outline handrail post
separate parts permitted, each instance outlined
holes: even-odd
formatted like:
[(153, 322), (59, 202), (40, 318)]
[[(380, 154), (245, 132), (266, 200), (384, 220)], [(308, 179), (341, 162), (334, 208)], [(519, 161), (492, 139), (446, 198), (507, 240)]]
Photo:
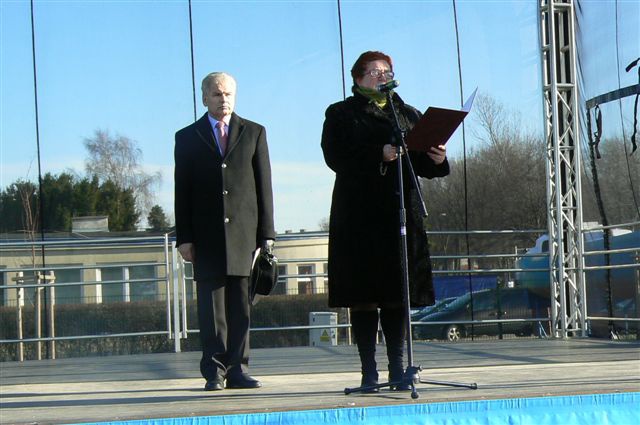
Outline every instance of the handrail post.
[(20, 341), (18, 344), (18, 361), (23, 362), (24, 360), (24, 343), (22, 342), (23, 336), (23, 316), (24, 294), (24, 288), (20, 287), (23, 280), (24, 272), (18, 272), (16, 277), (17, 293), (17, 336)]
[[(40, 340), (42, 337), (42, 287), (38, 285), (35, 289), (35, 310), (34, 314), (35, 330), (36, 338), (38, 338), (36, 345), (36, 356), (37, 360), (42, 360), (42, 343)], [(43, 282), (38, 281), (37, 283), (41, 284)]]
[(49, 285), (55, 283), (55, 273), (52, 269), (51, 271), (38, 272), (38, 281), (43, 280), (45, 285), (46, 285), (49, 293), (48, 312), (48, 335), (51, 339), (49, 342), (49, 349), (50, 359), (55, 359), (56, 357), (55, 325), (55, 286)]
[(164, 235), (163, 249), (164, 249), (165, 282), (166, 302), (166, 313), (167, 335), (170, 340), (172, 336), (171, 301), (170, 280), (169, 255), (168, 246), (169, 244), (168, 239), (168, 235), (166, 232)]
[(179, 307), (180, 298), (178, 282), (179, 281), (177, 259), (177, 251), (175, 241), (171, 243), (172, 247), (171, 270), (173, 294), (173, 316), (174, 330), (173, 334), (174, 342), (174, 350), (176, 353), (181, 352), (181, 342), (180, 311)]

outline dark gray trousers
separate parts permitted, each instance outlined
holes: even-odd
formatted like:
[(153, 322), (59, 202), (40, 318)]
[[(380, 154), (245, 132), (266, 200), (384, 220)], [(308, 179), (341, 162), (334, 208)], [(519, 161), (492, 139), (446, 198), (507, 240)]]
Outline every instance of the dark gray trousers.
[(201, 375), (207, 380), (213, 379), (219, 374), (226, 375), (244, 372), (248, 371), (249, 347), (250, 306), (248, 295), (249, 278), (245, 277), (227, 276), (213, 282), (205, 281), (197, 282), (197, 301), (201, 343), (203, 355), (200, 364)]

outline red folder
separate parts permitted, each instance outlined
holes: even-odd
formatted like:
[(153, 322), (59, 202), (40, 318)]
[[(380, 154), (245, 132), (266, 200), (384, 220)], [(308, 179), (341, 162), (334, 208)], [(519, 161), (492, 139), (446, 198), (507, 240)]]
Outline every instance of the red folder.
[(446, 144), (449, 139), (462, 122), (469, 112), (473, 103), (477, 91), (477, 87), (466, 102), (461, 110), (456, 110), (434, 107), (429, 107), (416, 124), (406, 135), (405, 140), (408, 149), (414, 151), (419, 151), (430, 152), (430, 148)]

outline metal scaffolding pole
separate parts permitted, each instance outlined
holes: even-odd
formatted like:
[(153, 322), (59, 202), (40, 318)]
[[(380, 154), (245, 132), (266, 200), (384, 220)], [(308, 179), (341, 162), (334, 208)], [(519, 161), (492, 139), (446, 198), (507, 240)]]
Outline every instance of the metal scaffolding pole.
[(579, 119), (576, 56), (574, 0), (540, 0), (540, 29), (545, 127), (545, 137), (547, 145), (547, 197), (550, 267), (551, 315), (551, 336), (563, 338), (570, 336), (586, 336), (586, 303), (583, 264), (581, 179), (581, 159), (579, 137)]

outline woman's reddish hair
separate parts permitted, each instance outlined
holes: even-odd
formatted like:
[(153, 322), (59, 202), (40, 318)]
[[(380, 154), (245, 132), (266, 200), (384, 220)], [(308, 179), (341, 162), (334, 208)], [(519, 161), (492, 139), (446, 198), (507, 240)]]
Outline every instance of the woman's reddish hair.
[(351, 70), (351, 75), (353, 79), (354, 84), (356, 83), (356, 79), (361, 78), (364, 74), (369, 63), (378, 60), (382, 60), (387, 62), (393, 71), (393, 66), (392, 59), (387, 55), (381, 52), (377, 51), (368, 51), (361, 54), (354, 64)]

